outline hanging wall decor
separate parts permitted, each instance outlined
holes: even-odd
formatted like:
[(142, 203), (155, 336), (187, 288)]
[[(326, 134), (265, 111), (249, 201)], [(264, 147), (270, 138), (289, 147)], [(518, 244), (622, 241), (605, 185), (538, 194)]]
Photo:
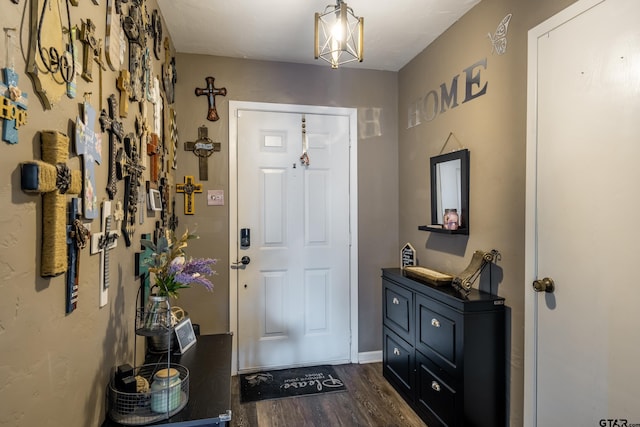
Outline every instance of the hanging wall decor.
[[(150, 294), (150, 277), (148, 264), (147, 260), (150, 260), (154, 252), (147, 246), (141, 245), (142, 252), (135, 252), (135, 277), (139, 278), (141, 282), (142, 293), (141, 298), (141, 305), (144, 306)], [(146, 233), (141, 235), (141, 241), (150, 241), (152, 234)]]
[(176, 192), (184, 194), (184, 214), (189, 215), (195, 214), (195, 193), (202, 193), (203, 189), (202, 184), (196, 183), (193, 176), (184, 176), (184, 183), (180, 183), (176, 184)]
[(219, 120), (219, 116), (216, 108), (215, 97), (218, 96), (226, 96), (227, 92), (226, 88), (215, 88), (214, 85), (215, 77), (206, 77), (205, 80), (208, 85), (204, 88), (195, 88), (195, 96), (206, 96), (208, 101), (208, 105), (207, 120), (211, 121), (215, 121)]
[(105, 53), (105, 57), (108, 65), (111, 71), (118, 71), (122, 63), (120, 56), (122, 34), (121, 13), (121, 4), (123, 0), (107, 0), (106, 20)]
[(67, 83), (67, 87), (66, 94), (69, 99), (75, 99), (77, 95), (77, 77), (83, 66), (79, 62), (79, 53), (81, 49), (81, 43), (78, 39), (78, 34), (80, 31), (77, 26), (72, 26), (69, 36), (70, 40), (69, 45), (67, 45), (67, 51), (70, 52), (73, 60), (75, 72), (72, 74), (71, 78)]
[(73, 50), (74, 46), (71, 39), (71, 32), (62, 30), (72, 28), (70, 20), (69, 6), (66, 1), (58, 0), (32, 0), (30, 18), (30, 42), (28, 56), (27, 72), (33, 80), (35, 91), (39, 97), (45, 109), (51, 109), (67, 91), (67, 84), (72, 80), (75, 73), (75, 63), (73, 59), (73, 51), (67, 51), (67, 46)]
[(108, 99), (108, 104), (109, 112), (103, 110), (101, 111), (100, 120), (102, 132), (108, 132), (109, 136), (109, 173), (108, 184), (106, 189), (110, 199), (113, 200), (117, 191), (116, 156), (118, 148), (117, 142), (121, 143), (124, 136), (123, 123), (117, 120), (117, 116), (118, 104), (115, 95), (111, 94)]
[(90, 236), (88, 229), (83, 224), (80, 219), (80, 199), (73, 197), (69, 203), (68, 214), (69, 218), (67, 228), (68, 264), (66, 283), (66, 297), (65, 311), (68, 315), (77, 308), (78, 295), (80, 251), (85, 248)]
[(171, 168), (175, 170), (177, 167), (177, 155), (179, 138), (178, 137), (177, 120), (177, 116), (176, 112), (174, 108), (169, 108), (169, 130), (171, 142)]
[(86, 99), (83, 105), (83, 117), (77, 117), (75, 131), (75, 142), (76, 154), (83, 156), (83, 194), (82, 198), (83, 204), (84, 218), (91, 219), (97, 218), (99, 214), (99, 210), (96, 185), (95, 180), (95, 168), (94, 163), (101, 164), (102, 140), (100, 132), (95, 132), (95, 128), (97, 115), (96, 111)]
[(105, 306), (108, 302), (108, 289), (110, 285), (109, 251), (117, 246), (118, 233), (111, 228), (114, 220), (111, 211), (111, 201), (104, 201), (102, 208), (101, 232), (94, 232), (91, 236), (91, 248), (90, 253), (93, 255), (100, 254), (99, 284), (99, 307)]
[(83, 58), (82, 77), (89, 82), (93, 82), (93, 63), (95, 58), (99, 58), (101, 48), (95, 34), (96, 30), (95, 25), (90, 18), (85, 21), (82, 21), (82, 29), (80, 33), (80, 40), (83, 44)]
[(78, 195), (82, 188), (82, 173), (78, 170), (70, 170), (66, 163), (69, 157), (69, 139), (66, 135), (56, 131), (42, 131), (40, 134), (42, 161), (29, 161), (21, 164), (21, 188), (26, 192), (42, 194), (42, 247), (40, 276), (45, 277), (57, 276), (67, 271), (68, 262), (67, 257), (66, 231), (67, 211), (67, 195)]
[(123, 20), (123, 28), (128, 40), (129, 52), (129, 69), (131, 81), (131, 92), (130, 99), (133, 101), (139, 101), (143, 100), (143, 95), (142, 84), (143, 76), (142, 57), (145, 40), (144, 31), (144, 26), (141, 7), (140, 3), (134, 1), (129, 7), (129, 13)]
[(163, 31), (162, 28), (162, 24), (159, 12), (157, 9), (154, 9), (152, 13), (151, 22), (151, 35), (153, 39), (154, 53), (157, 60), (161, 60), (162, 44), (162, 35)]
[(155, 183), (157, 183), (159, 178), (160, 159), (161, 149), (159, 143), (159, 139), (157, 134), (151, 132), (147, 145), (147, 155), (149, 156), (150, 180)]
[(131, 245), (132, 238), (135, 231), (136, 215), (138, 207), (138, 193), (141, 183), (141, 179), (144, 167), (140, 165), (140, 159), (134, 134), (131, 133), (124, 137), (124, 149), (120, 148), (118, 158), (117, 165), (118, 179), (124, 179), (125, 199), (124, 221), (121, 229), (127, 248)]
[(5, 28), (7, 47), (7, 62), (6, 67), (2, 69), (2, 76), (4, 84), (0, 82), (0, 117), (3, 121), (2, 139), (7, 143), (14, 144), (18, 143), (18, 132), (19, 128), (27, 123), (27, 111), (28, 101), (27, 94), (22, 91), (18, 86), (18, 81), (19, 77), (15, 70), (13, 51), (13, 33), (16, 30), (12, 28)]
[(171, 54), (169, 38), (165, 38), (163, 45), (165, 52), (165, 61), (162, 67), (163, 85), (167, 103), (173, 104), (175, 100), (175, 83), (177, 82), (177, 78), (175, 66), (175, 57), (171, 57)]
[(505, 54), (507, 49), (507, 35), (509, 23), (512, 17), (512, 13), (508, 13), (502, 20), (497, 27), (494, 34), (488, 33), (488, 37), (492, 45), (491, 53), (495, 53), (499, 55)]
[(199, 163), (199, 179), (203, 181), (208, 180), (208, 158), (215, 152), (221, 151), (221, 143), (212, 141), (208, 136), (208, 129), (205, 125), (198, 128), (198, 139), (194, 142), (184, 142), (184, 150), (193, 152), (198, 157)]
[(122, 118), (126, 118), (128, 115), (129, 96), (131, 92), (131, 87), (130, 74), (128, 70), (121, 70), (117, 79), (117, 87), (120, 92), (119, 115)]

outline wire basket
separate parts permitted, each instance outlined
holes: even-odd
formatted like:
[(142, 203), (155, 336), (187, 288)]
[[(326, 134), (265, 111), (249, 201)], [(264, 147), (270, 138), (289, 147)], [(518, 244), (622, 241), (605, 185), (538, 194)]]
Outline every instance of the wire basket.
[(168, 367), (175, 369), (179, 374), (179, 379), (164, 387), (133, 393), (117, 390), (115, 384), (115, 380), (110, 381), (108, 393), (108, 415), (113, 421), (125, 425), (144, 425), (168, 418), (176, 414), (186, 406), (189, 398), (189, 372), (187, 368), (178, 364), (159, 363), (143, 365), (136, 369), (136, 379), (141, 383), (147, 382), (153, 386), (154, 375), (159, 371)]

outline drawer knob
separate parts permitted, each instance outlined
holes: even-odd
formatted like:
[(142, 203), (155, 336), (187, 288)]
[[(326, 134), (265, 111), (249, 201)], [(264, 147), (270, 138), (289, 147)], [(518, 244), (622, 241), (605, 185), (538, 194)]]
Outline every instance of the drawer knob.
[(395, 305), (399, 305), (399, 301), (397, 297), (394, 297), (392, 301), (393, 304)]
[(440, 392), (441, 388), (441, 387), (438, 382), (434, 381), (432, 381), (431, 386), (434, 391), (439, 392)]
[(398, 348), (394, 348), (393, 353), (394, 355), (399, 356), (400, 354), (400, 352)]
[(431, 321), (431, 325), (434, 327), (438, 328), (440, 327), (440, 323), (438, 319), (434, 318), (432, 318)]

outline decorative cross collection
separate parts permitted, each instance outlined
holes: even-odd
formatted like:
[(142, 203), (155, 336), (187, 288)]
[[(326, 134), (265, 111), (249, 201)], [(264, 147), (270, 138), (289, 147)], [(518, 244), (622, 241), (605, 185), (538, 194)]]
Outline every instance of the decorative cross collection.
[(215, 78), (210, 76), (205, 78), (207, 85), (205, 88), (196, 88), (195, 91), (196, 96), (207, 96), (208, 102), (208, 107), (207, 120), (211, 121), (215, 121), (219, 120), (219, 116), (217, 112), (215, 100), (215, 96), (226, 96), (227, 92), (226, 88), (215, 88), (214, 85)]
[(184, 193), (184, 214), (189, 215), (195, 214), (195, 193), (202, 193), (203, 189), (202, 184), (196, 183), (193, 176), (184, 176), (184, 183), (180, 183), (176, 184), (176, 191), (179, 193)]
[(109, 277), (109, 251), (117, 246), (118, 233), (111, 230), (111, 225), (113, 221), (113, 217), (111, 213), (111, 201), (104, 201), (102, 210), (102, 231), (97, 233), (93, 233), (91, 237), (91, 255), (100, 254), (100, 266), (99, 277), (100, 289), (99, 306), (102, 307), (108, 303), (108, 290), (110, 282)]
[(102, 110), (100, 118), (101, 128), (103, 132), (109, 132), (109, 172), (108, 185), (106, 189), (110, 199), (113, 200), (117, 192), (116, 163), (116, 158), (117, 148), (115, 139), (121, 143), (124, 136), (124, 131), (122, 122), (118, 121), (116, 117), (118, 108), (115, 96), (113, 94), (108, 97), (109, 112)]
[(83, 106), (84, 120), (77, 116), (75, 134), (76, 152), (83, 157), (84, 174), (83, 199), (84, 216), (88, 219), (93, 219), (99, 216), (99, 208), (97, 198), (97, 191), (95, 181), (95, 172), (94, 163), (101, 163), (102, 140), (100, 134), (95, 132), (94, 128), (96, 121), (97, 113), (90, 103), (85, 101)]
[(208, 180), (208, 158), (215, 152), (221, 151), (221, 143), (212, 141), (208, 136), (208, 129), (205, 125), (198, 128), (198, 139), (194, 142), (185, 142), (184, 147), (185, 151), (192, 151), (199, 159), (199, 179), (204, 181)]
[(82, 173), (78, 170), (70, 170), (66, 163), (69, 157), (69, 138), (64, 134), (54, 131), (42, 131), (40, 135), (42, 154), (42, 161), (29, 161), (21, 164), (21, 186), (23, 191), (42, 194), (43, 203), (42, 210), (43, 220), (41, 266), (41, 277), (52, 277), (57, 276), (67, 271), (66, 221), (67, 217), (67, 195), (78, 195), (82, 187)]

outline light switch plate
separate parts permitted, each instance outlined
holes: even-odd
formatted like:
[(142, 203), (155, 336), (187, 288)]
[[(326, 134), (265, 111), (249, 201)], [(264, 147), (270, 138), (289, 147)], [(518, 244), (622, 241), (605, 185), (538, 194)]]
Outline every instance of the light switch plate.
[(208, 190), (207, 200), (207, 204), (211, 206), (219, 206), (224, 205), (224, 190)]

